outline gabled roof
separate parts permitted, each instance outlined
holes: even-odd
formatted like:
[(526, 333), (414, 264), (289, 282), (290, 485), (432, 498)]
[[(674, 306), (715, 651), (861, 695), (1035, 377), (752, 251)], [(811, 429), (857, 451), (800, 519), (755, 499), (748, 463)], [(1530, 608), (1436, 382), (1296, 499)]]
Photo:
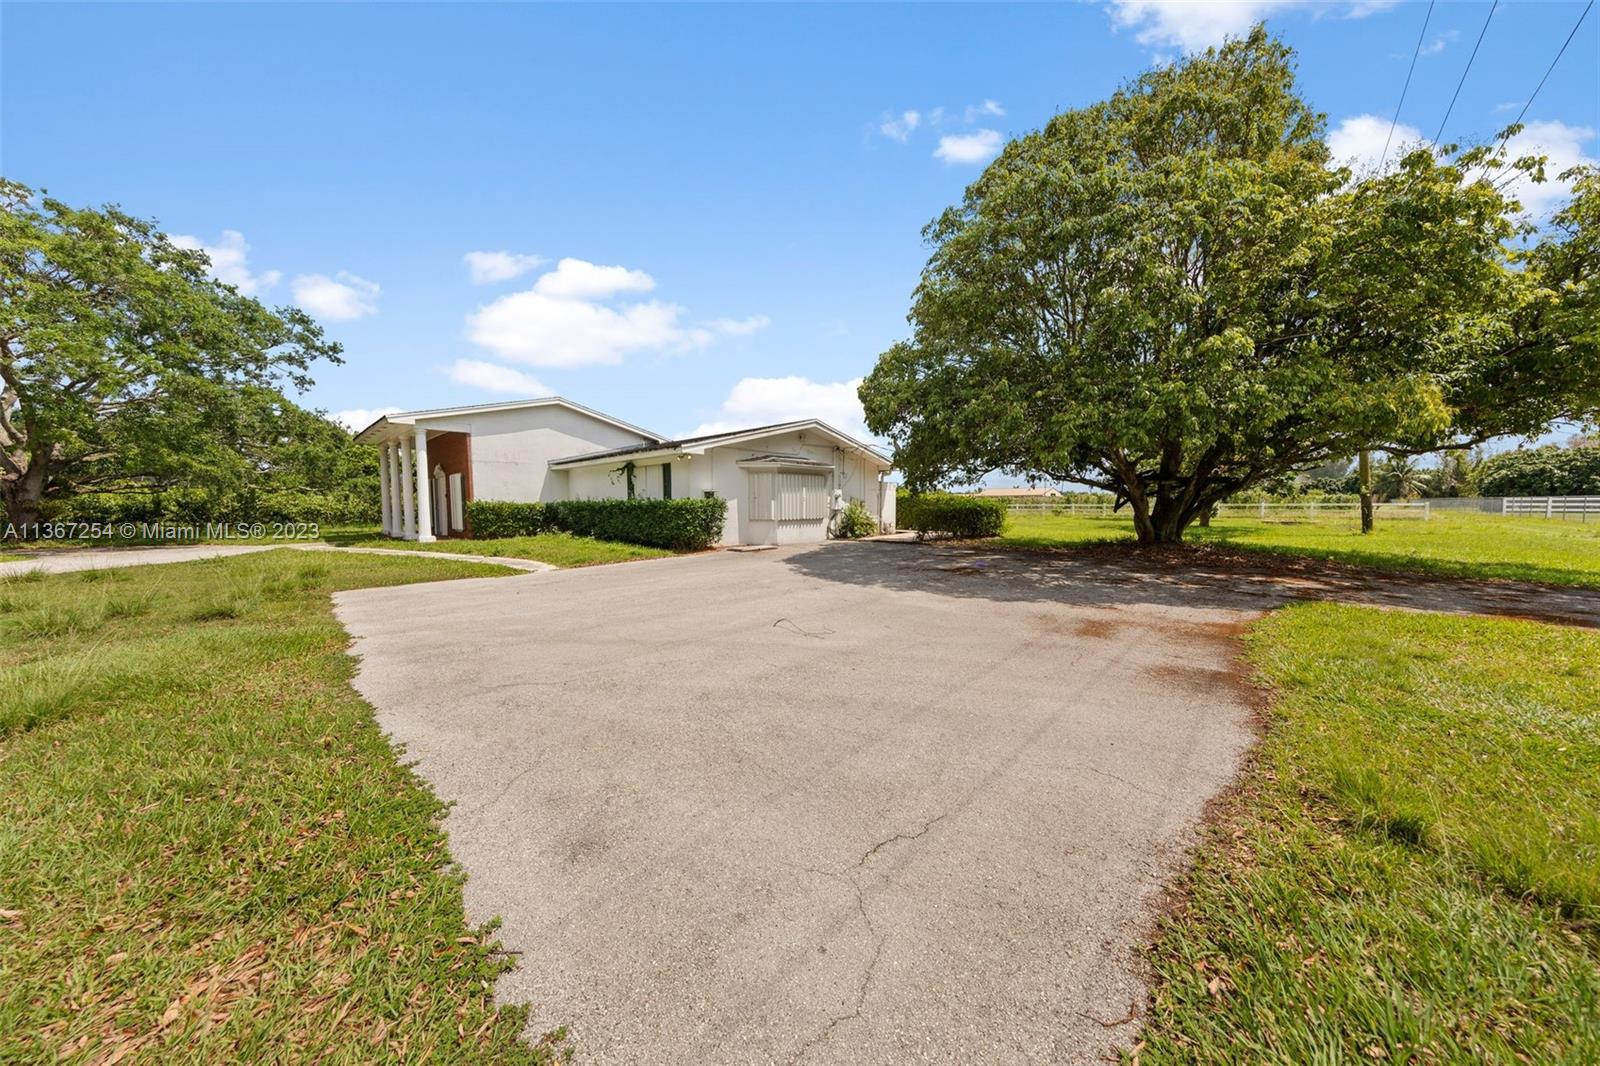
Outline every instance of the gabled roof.
[(790, 432), (815, 431), (846, 447), (862, 451), (888, 465), (891, 461), (875, 449), (815, 419), (808, 419), (718, 433), (603, 450), (552, 460), (549, 465), (553, 468), (580, 466), (612, 459), (637, 459), (701, 453), (710, 448), (757, 440)]
[(523, 400), (401, 412), (381, 417), (355, 435), (354, 440), (363, 443), (376, 441), (387, 435), (386, 429), (396, 426), (415, 426), (418, 422), (466, 415), (535, 408), (545, 406), (560, 406), (657, 442), (665, 440), (660, 435), (602, 413), (559, 396), (549, 396)]

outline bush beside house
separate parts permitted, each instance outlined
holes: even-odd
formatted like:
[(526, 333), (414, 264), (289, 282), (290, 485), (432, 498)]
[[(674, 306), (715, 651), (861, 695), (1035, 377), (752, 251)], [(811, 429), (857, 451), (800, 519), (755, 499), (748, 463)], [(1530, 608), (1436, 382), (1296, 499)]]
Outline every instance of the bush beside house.
[(932, 533), (964, 538), (998, 536), (1003, 530), (1007, 513), (1006, 503), (1000, 499), (943, 493), (912, 494), (903, 492), (897, 499), (897, 525), (902, 528), (915, 529), (922, 538)]
[(841, 539), (857, 539), (877, 534), (879, 530), (878, 522), (867, 509), (863, 501), (853, 498), (838, 516), (834, 529), (834, 536)]
[(688, 499), (577, 500), (530, 503), (487, 500), (469, 502), (466, 507), (469, 526), (475, 539), (489, 539), (560, 531), (576, 535), (682, 551), (702, 550), (718, 542), (722, 535), (727, 503), (722, 498)]

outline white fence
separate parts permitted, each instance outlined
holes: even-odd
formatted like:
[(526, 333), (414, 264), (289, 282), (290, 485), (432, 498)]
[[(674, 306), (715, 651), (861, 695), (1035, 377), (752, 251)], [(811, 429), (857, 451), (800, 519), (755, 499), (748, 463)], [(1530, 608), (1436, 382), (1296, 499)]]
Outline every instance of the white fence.
[[(1218, 506), (1216, 512), (1218, 517), (1252, 517), (1268, 521), (1359, 518), (1359, 504), (1355, 502), (1304, 501), (1300, 502), (1225, 503)], [(1109, 499), (1102, 501), (1077, 501), (1052, 498), (1021, 498), (1007, 501), (1008, 512), (1014, 514), (1094, 516), (1108, 516), (1114, 513)], [(1379, 503), (1375, 505), (1377, 515), (1386, 518), (1427, 520), (1431, 515), (1431, 501)]]
[(1112, 514), (1112, 508), (1110, 498), (1094, 501), (1063, 500), (1055, 497), (1024, 497), (1006, 499), (1006, 505), (1009, 513), (1020, 514), (1038, 514), (1104, 516)]
[[(1461, 497), (1375, 504), (1377, 516), (1389, 518), (1429, 520), (1435, 511), (1470, 512), (1510, 516), (1535, 517), (1600, 523), (1600, 496), (1515, 497)], [(1333, 519), (1359, 515), (1359, 504), (1355, 502), (1302, 501), (1295, 502), (1223, 503), (1216, 508), (1218, 517), (1253, 517), (1263, 521)], [(1031, 497), (1006, 500), (1008, 511), (1013, 514), (1107, 516), (1114, 514), (1110, 499), (1089, 501)]]
[[(1254, 517), (1264, 521), (1313, 520), (1325, 518), (1359, 518), (1361, 504), (1354, 502), (1303, 501), (1305, 502), (1288, 502), (1223, 503), (1216, 510), (1217, 517)], [(1428, 520), (1431, 516), (1431, 505), (1429, 501), (1374, 503), (1376, 516), (1384, 518)]]
[(1567, 519), (1587, 522), (1591, 515), (1600, 523), (1600, 496), (1548, 496), (1544, 497), (1502, 497), (1500, 513), (1504, 515)]

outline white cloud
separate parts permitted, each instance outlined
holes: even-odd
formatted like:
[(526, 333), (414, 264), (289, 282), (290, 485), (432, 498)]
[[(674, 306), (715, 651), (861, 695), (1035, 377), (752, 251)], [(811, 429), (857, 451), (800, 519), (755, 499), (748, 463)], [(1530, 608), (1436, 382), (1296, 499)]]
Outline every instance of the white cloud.
[(1328, 134), (1327, 145), (1334, 162), (1349, 167), (1358, 175), (1375, 170), (1383, 156), (1385, 142), (1389, 144), (1387, 164), (1393, 164), (1425, 139), (1418, 128), (1404, 124), (1395, 125), (1392, 140), (1390, 134), (1391, 119), (1369, 114), (1364, 114), (1345, 118)]
[(656, 286), (653, 278), (645, 272), (618, 266), (603, 266), (572, 258), (562, 258), (555, 269), (541, 276), (536, 283), (535, 291), (547, 297), (583, 300), (601, 298), (623, 292), (648, 292)]
[(1437, 36), (1419, 47), (1418, 51), (1421, 56), (1429, 56), (1441, 53), (1459, 36), (1458, 31), (1450, 30)]
[(1395, 6), (1396, 0), (1359, 0), (1349, 3), (1301, 3), (1294, 0), (1109, 0), (1108, 9), (1115, 27), (1137, 30), (1136, 39), (1143, 44), (1155, 46), (1175, 46), (1187, 51), (1198, 51), (1223, 42), (1226, 38), (1242, 36), (1271, 13), (1287, 9), (1311, 10), (1316, 14), (1332, 11), (1349, 18), (1364, 18)]
[(768, 327), (771, 319), (760, 314), (741, 319), (718, 318), (708, 323), (709, 328), (720, 334), (727, 336), (748, 336)]
[(517, 394), (529, 397), (551, 395), (553, 391), (531, 376), (513, 368), (483, 361), (458, 359), (448, 369), (448, 374), (453, 382), (495, 392)]
[(1596, 137), (1596, 130), (1587, 127), (1571, 126), (1559, 121), (1528, 122), (1523, 130), (1509, 139), (1503, 152), (1510, 162), (1528, 155), (1543, 155), (1548, 157), (1545, 165), (1545, 181), (1538, 184), (1520, 175), (1506, 182), (1505, 192), (1519, 200), (1527, 213), (1542, 217), (1563, 205), (1572, 195), (1572, 182), (1560, 180), (1559, 175), (1569, 168), (1580, 165), (1596, 166), (1597, 160), (1584, 152), (1584, 145)]
[(382, 417), (398, 413), (401, 409), (397, 407), (384, 407), (374, 409), (360, 408), (340, 410), (331, 414), (331, 418), (353, 432), (358, 432)]
[(679, 324), (683, 309), (676, 305), (653, 300), (616, 309), (594, 302), (554, 298), (533, 289), (508, 295), (476, 310), (467, 321), (469, 339), (503, 357), (542, 367), (572, 367), (620, 362), (627, 353), (642, 350), (679, 349), (699, 346), (710, 339)]
[[(1503, 151), (1509, 161), (1532, 155), (1546, 155), (1545, 182), (1536, 183), (1524, 176), (1507, 177), (1503, 191), (1519, 200), (1528, 214), (1541, 217), (1562, 205), (1572, 194), (1571, 182), (1560, 180), (1559, 174), (1577, 165), (1596, 165), (1596, 160), (1585, 152), (1585, 145), (1596, 137), (1596, 130), (1555, 121), (1529, 122), (1523, 130), (1508, 140)], [(1328, 134), (1327, 143), (1334, 161), (1351, 167), (1358, 175), (1376, 169), (1389, 131), (1390, 119), (1368, 114), (1346, 118)], [(1403, 124), (1396, 126), (1385, 165), (1392, 166), (1408, 151), (1420, 146), (1427, 140), (1419, 129)]]
[(998, 102), (991, 99), (985, 99), (981, 104), (968, 106), (965, 111), (965, 121), (970, 124), (985, 116), (1006, 116), (1006, 110)]
[(1287, 6), (1287, 0), (1110, 0), (1109, 12), (1116, 27), (1137, 29), (1136, 38), (1141, 44), (1179, 47), (1194, 52), (1221, 43), (1226, 37), (1242, 35), (1271, 11)]
[(647, 273), (620, 266), (602, 266), (566, 257), (555, 268), (538, 277), (531, 289), (508, 294), (481, 306), (466, 319), (467, 338), (502, 358), (540, 367), (572, 367), (618, 363), (633, 351), (684, 352), (711, 345), (720, 337), (748, 335), (770, 324), (761, 314), (743, 319), (720, 318), (701, 325), (684, 322), (685, 309), (675, 303), (654, 300), (617, 304), (612, 297), (653, 290), (656, 281)]
[(879, 131), (885, 136), (903, 143), (907, 141), (911, 133), (916, 130), (921, 121), (921, 114), (916, 110), (906, 110), (897, 117), (884, 120), (879, 127)]
[(463, 260), (467, 266), (474, 284), (488, 284), (513, 279), (545, 263), (544, 257), (502, 251), (474, 251), (464, 254)]
[(260, 291), (274, 286), (282, 277), (280, 270), (269, 270), (254, 274), (248, 266), (249, 246), (241, 232), (234, 230), (224, 230), (216, 244), (207, 244), (195, 236), (176, 234), (169, 236), (170, 242), (181, 249), (203, 251), (210, 260), (209, 273), (218, 280), (235, 286), (242, 295), (253, 296)]
[(862, 379), (833, 383), (814, 382), (802, 375), (768, 378), (746, 377), (736, 383), (714, 417), (694, 429), (689, 436), (730, 431), (758, 425), (817, 418), (848, 434), (870, 441), (872, 437), (866, 428), (857, 392)]
[(933, 155), (949, 164), (973, 164), (987, 161), (999, 152), (1002, 142), (1000, 133), (991, 129), (980, 129), (970, 133), (942, 136)]
[(337, 321), (355, 320), (374, 313), (377, 309), (376, 301), (380, 291), (379, 285), (346, 271), (340, 271), (334, 277), (318, 274), (296, 276), (292, 283), (294, 298), (297, 305), (314, 316)]

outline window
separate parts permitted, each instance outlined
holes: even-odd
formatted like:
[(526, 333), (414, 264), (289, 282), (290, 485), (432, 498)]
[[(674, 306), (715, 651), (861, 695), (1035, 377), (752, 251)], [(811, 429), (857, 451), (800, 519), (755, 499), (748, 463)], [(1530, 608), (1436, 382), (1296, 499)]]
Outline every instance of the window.
[(662, 495), (663, 499), (672, 499), (672, 465), (670, 461), (662, 464), (662, 484), (663, 488)]
[(828, 478), (826, 474), (768, 472), (751, 471), (749, 475), (751, 506), (750, 518), (754, 520), (798, 521), (814, 521), (826, 519), (828, 512), (829, 494), (827, 488)]

